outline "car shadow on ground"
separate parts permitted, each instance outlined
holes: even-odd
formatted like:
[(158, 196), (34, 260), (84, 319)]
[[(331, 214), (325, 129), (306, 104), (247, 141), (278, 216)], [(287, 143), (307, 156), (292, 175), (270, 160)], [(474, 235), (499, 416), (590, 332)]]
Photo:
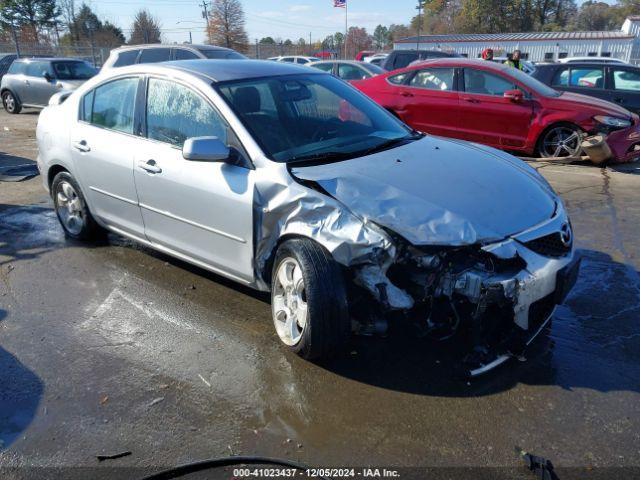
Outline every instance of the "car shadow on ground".
[[(44, 390), (43, 384), (39, 377), (27, 368), (12, 354), (0, 347), (0, 452), (9, 447), (15, 442), (34, 419)], [(8, 314), (6, 310), (0, 308), (0, 323), (4, 320)]]

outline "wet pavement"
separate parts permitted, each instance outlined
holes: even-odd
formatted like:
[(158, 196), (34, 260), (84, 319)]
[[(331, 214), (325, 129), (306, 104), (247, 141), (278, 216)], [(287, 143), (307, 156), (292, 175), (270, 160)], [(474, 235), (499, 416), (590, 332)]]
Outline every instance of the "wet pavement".
[[(525, 361), (513, 361), (489, 375), (469, 382), (456, 379), (449, 345), (420, 340), (408, 333), (397, 332), (388, 339), (356, 338), (346, 358), (322, 364), (307, 363), (281, 348), (271, 323), (268, 298), (219, 277), (111, 235), (104, 243), (87, 245), (65, 239), (38, 178), (18, 183), (0, 183), (0, 467), (30, 467), (4, 473), (11, 478), (77, 475), (81, 478), (137, 478), (132, 473), (110, 467), (158, 468), (216, 456), (258, 454), (292, 459), (316, 466), (392, 466), (469, 467), (473, 478), (530, 478), (525, 470), (490, 470), (486, 467), (519, 468), (514, 446), (550, 458), (566, 478), (612, 478), (612, 467), (640, 467), (640, 239), (640, 170), (632, 164), (621, 171), (584, 166), (534, 164), (565, 199), (583, 260), (579, 282), (565, 304), (556, 310), (551, 327), (534, 344)], [(35, 114), (11, 116), (0, 112), (0, 166), (34, 160)], [(95, 455), (132, 451), (130, 456), (99, 463)], [(615, 477), (640, 473), (616, 469)], [(81, 467), (100, 469), (84, 475)], [(424, 472), (408, 472), (424, 479)]]

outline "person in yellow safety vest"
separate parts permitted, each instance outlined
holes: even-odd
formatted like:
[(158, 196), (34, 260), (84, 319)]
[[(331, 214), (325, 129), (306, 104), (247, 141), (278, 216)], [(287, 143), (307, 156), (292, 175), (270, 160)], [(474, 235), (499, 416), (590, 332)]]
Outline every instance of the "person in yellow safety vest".
[(503, 63), (505, 64), (520, 70), (523, 70), (523, 65), (521, 61), (521, 51), (517, 49), (515, 50), (514, 50), (510, 57)]

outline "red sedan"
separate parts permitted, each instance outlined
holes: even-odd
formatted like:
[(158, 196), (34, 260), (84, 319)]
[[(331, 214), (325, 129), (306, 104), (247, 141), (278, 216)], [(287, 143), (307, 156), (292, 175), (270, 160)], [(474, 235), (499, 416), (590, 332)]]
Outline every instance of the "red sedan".
[(608, 143), (613, 152), (615, 161), (621, 162), (634, 160), (640, 156), (640, 151), (635, 150), (636, 145), (640, 145), (640, 124), (638, 116), (612, 103), (594, 98), (567, 92), (558, 92), (516, 69), (491, 62), (453, 58), (427, 61), (361, 81), (351, 83), (418, 131), (477, 142), (526, 155), (538, 154), (543, 157), (573, 156), (580, 152), (581, 134), (606, 133)]

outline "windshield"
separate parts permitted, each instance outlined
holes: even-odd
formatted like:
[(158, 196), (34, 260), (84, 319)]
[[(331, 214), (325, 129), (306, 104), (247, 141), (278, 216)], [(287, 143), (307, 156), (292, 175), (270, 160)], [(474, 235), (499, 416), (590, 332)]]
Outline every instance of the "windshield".
[(78, 61), (64, 61), (62, 62), (53, 62), (53, 67), (56, 79), (65, 80), (85, 80), (91, 78), (97, 74), (97, 70), (87, 63)]
[(508, 72), (511, 76), (524, 85), (535, 92), (543, 96), (550, 97), (559, 97), (561, 93), (546, 85), (536, 79), (525, 73), (519, 70), (514, 68), (509, 68)]
[(317, 161), (337, 161), (363, 155), (419, 138), (419, 134), (415, 133), (375, 103), (341, 80), (326, 74), (301, 74), (228, 82), (218, 84), (219, 91), (269, 157), (278, 162)]
[(247, 58), (239, 53), (235, 51), (231, 50), (205, 49), (200, 49), (200, 52), (205, 55), (206, 58), (211, 59), (242, 59)]

